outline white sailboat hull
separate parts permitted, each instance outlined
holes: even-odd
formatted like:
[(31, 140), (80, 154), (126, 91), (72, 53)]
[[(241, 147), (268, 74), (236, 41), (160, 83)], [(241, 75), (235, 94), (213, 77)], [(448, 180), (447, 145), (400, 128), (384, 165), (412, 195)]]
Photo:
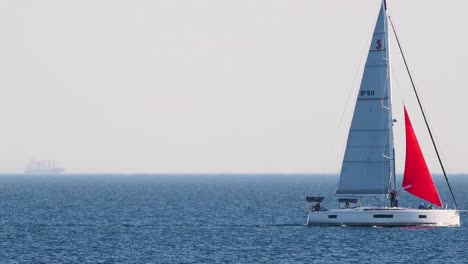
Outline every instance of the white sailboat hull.
[(307, 222), (308, 225), (319, 225), (372, 226), (417, 226), (421, 225), (444, 226), (460, 226), (460, 220), (459, 211), (455, 210), (427, 209), (397, 208), (359, 207), (358, 208), (344, 209), (332, 209), (325, 211), (321, 211), (317, 212), (311, 211), (308, 213)]

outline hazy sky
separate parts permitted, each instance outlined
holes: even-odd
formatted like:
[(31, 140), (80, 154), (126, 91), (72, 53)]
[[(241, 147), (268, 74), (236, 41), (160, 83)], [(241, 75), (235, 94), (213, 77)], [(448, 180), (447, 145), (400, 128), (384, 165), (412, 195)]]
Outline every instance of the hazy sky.
[[(61, 1), (4, 1), (0, 2), (0, 172), (22, 172), (29, 159), (54, 159), (69, 172), (178, 173), (220, 172), (313, 173), (339, 171), (348, 129), (371, 35), (380, 4), (380, 0), (281, 0), (115, 1)], [(467, 0), (388, 0), (390, 10), (449, 172), (467, 172), (468, 129), (467, 84), (468, 69)], [(393, 42), (392, 64), (395, 116), (402, 120), (402, 99), (406, 101), (430, 168), (440, 173), (417, 108), (401, 60)], [(396, 126), (397, 170), (404, 168), (403, 121)]]

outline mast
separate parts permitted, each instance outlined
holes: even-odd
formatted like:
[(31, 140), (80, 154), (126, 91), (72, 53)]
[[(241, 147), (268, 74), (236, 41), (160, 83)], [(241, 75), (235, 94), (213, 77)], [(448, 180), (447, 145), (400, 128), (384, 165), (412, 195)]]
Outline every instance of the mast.
[[(398, 45), (401, 54), (408, 74), (418, 103), (420, 109), (427, 128), (434, 148), (440, 165), (442, 170), (449, 189), (455, 205), (455, 209), (459, 209), (453, 192), (450, 184), (443, 164), (437, 147), (431, 130), (424, 110), (421, 102), (420, 97), (411, 74), (405, 57), (395, 28), (393, 23), (389, 15), (388, 14), (388, 19), (390, 23)], [(386, 8), (386, 0), (384, 0), (384, 4)]]
[[(390, 190), (389, 188), (390, 200), (390, 207), (398, 207), (398, 200), (396, 178), (396, 166), (394, 140), (393, 130), (393, 126), (396, 121), (392, 116), (393, 109), (392, 104), (393, 94), (391, 88), (391, 71), (390, 62), (391, 64), (390, 55), (390, 50), (387, 54), (388, 66), (389, 64), (388, 71), (388, 77), (389, 99), (388, 103), (389, 119), (390, 126), (389, 139), (389, 145), (392, 146), (391, 152), (390, 167), (391, 165), (390, 171), (391, 175), (390, 175), (392, 182)], [(383, 6), (385, 14), (385, 23), (388, 24), (389, 19), (389, 15), (387, 9), (387, 4), (386, 0), (383, 0)], [(385, 38), (386, 36), (386, 43), (388, 43), (388, 27), (386, 27)], [(390, 48), (388, 44), (388, 51)]]
[[(393, 180), (393, 185), (392, 192), (396, 192), (396, 184), (395, 151), (394, 143), (393, 126), (394, 122), (393, 117), (393, 108), (392, 103), (393, 95), (391, 87), (391, 74), (390, 45), (387, 46), (388, 50), (389, 50), (387, 54), (388, 58), (388, 74), (389, 98), (389, 105), (388, 105), (390, 113), (389, 115), (390, 129), (389, 138), (390, 146), (392, 146), (391, 153), (391, 162), (392, 168), (391, 168)], [(386, 19), (385, 21), (388, 25), (388, 16), (386, 0), (383, 0), (383, 3), (385, 11)], [(389, 43), (388, 38), (388, 27), (386, 27), (386, 42)]]

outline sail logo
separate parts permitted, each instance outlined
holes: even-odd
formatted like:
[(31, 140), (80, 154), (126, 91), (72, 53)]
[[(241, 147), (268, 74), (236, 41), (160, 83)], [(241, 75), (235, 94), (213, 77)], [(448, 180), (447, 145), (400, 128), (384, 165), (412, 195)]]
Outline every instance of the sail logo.
[(382, 44), (380, 39), (379, 38), (376, 42), (376, 49), (379, 50), (382, 48)]

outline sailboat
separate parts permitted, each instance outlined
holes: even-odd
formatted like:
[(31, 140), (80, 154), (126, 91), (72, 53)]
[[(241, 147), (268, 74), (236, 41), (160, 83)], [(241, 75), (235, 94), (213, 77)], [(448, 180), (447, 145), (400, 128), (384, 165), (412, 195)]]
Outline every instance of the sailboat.
[[(410, 74), (399, 40), (388, 12), (386, 0), (382, 1), (369, 50), (349, 132), (337, 190), (339, 206), (334, 209), (326, 209), (322, 204), (324, 197), (316, 196), (306, 197), (310, 204), (307, 216), (307, 225), (385, 226), (412, 226), (419, 225), (460, 226), (460, 218), (455, 199), (443, 166), (411, 75), (409, 75), (422, 113), (455, 204), (455, 209), (448, 209), (447, 205), (443, 205), (426, 163), (406, 108), (404, 109), (406, 138), (406, 157), (404, 177), (402, 183), (403, 190), (430, 203), (430, 205), (421, 205), (417, 208), (400, 207), (399, 204), (395, 170), (395, 155), (393, 131), (393, 124), (398, 121), (392, 117), (392, 109), (388, 38), (389, 24), (392, 28), (408, 72)], [(369, 196), (377, 196), (384, 197), (384, 201), (377, 206), (362, 206), (360, 199)]]

